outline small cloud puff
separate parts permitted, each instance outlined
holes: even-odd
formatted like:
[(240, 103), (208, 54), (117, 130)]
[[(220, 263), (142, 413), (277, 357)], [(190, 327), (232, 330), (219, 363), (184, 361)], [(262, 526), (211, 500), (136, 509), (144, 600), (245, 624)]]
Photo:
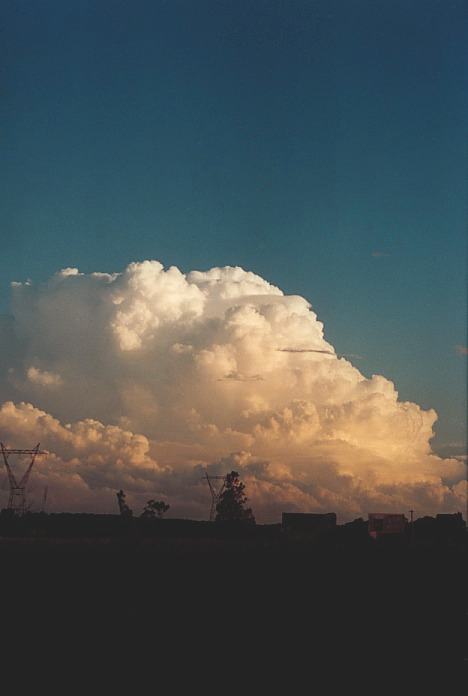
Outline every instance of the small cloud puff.
[(55, 373), (40, 369), (34, 366), (30, 366), (27, 370), (26, 374), (29, 381), (34, 384), (44, 387), (57, 387), (63, 385), (63, 380), (60, 375)]

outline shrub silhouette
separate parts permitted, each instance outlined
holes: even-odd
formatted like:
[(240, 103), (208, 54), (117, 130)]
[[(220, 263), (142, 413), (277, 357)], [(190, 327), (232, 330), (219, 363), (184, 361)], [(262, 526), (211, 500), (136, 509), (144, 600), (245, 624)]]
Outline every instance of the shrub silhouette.
[(162, 518), (167, 511), (171, 506), (163, 501), (156, 501), (152, 499), (147, 502), (145, 507), (142, 513), (141, 517), (146, 518), (153, 518), (155, 517)]

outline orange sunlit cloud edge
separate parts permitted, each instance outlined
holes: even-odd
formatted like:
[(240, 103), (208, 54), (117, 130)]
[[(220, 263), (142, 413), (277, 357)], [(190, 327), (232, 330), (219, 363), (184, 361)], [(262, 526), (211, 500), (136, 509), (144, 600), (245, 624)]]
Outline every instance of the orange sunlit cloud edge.
[(249, 499), (259, 521), (276, 521), (282, 510), (336, 511), (342, 521), (366, 514), (370, 509), (386, 511), (416, 509), (420, 515), (465, 509), (464, 464), (457, 458), (441, 459), (429, 447), (437, 414), (409, 402), (400, 402), (394, 384), (379, 374), (367, 379), (324, 338), (323, 326), (305, 298), (284, 295), (281, 290), (255, 274), (234, 266), (184, 274), (174, 267), (166, 269), (156, 260), (130, 264), (124, 272), (83, 274), (75, 269), (63, 269), (42, 285), (15, 283), (12, 289), (13, 324), (4, 346), (15, 346), (15, 351), (1, 350), (4, 398), (0, 410), (0, 435), (10, 446), (40, 442), (52, 454), (39, 466), (30, 484), (38, 490), (47, 480), (54, 509), (113, 511), (116, 489), (125, 488), (129, 500), (136, 508), (150, 497), (162, 496), (170, 502), (172, 515), (206, 518), (207, 494), (200, 476), (205, 466), (217, 474), (236, 468), (246, 482)]

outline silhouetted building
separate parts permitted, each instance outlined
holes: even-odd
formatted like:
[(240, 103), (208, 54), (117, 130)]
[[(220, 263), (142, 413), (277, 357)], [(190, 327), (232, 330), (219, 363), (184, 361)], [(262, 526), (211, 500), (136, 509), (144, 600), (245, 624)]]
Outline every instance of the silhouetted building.
[(329, 531), (335, 529), (337, 520), (335, 513), (327, 513), (323, 514), (313, 513), (282, 513), (282, 530), (287, 533), (306, 534), (314, 534), (321, 532)]
[(460, 512), (456, 513), (450, 514), (436, 514), (436, 524), (440, 531), (446, 532), (449, 534), (453, 532), (456, 533), (462, 531), (466, 529), (466, 524)]
[(419, 545), (453, 545), (464, 544), (466, 540), (466, 523), (461, 513), (456, 513), (452, 514), (437, 514), (436, 518), (427, 516), (418, 519), (414, 522), (413, 537), (413, 541)]
[(459, 511), (458, 513), (448, 514), (437, 514), (435, 522), (436, 532), (436, 537), (438, 542), (444, 544), (453, 544), (466, 543), (466, 523)]
[(408, 521), (404, 514), (384, 513), (369, 513), (368, 520), (368, 533), (372, 538), (376, 539), (386, 535), (404, 535)]

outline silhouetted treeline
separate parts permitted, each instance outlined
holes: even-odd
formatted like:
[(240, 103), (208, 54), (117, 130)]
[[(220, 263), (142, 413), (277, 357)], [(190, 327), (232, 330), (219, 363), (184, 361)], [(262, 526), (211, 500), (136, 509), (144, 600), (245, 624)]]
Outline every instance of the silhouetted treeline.
[[(274, 524), (253, 524), (249, 522), (227, 521), (208, 522), (183, 519), (162, 519), (155, 517), (128, 517), (110, 514), (62, 513), (29, 513), (19, 518), (3, 510), (0, 514), (0, 538), (49, 539), (177, 539), (181, 540), (238, 539), (260, 544), (287, 545), (292, 548), (312, 545), (326, 547), (369, 547), (377, 545), (384, 547), (397, 546), (449, 546), (465, 548), (467, 535), (465, 523), (460, 514), (421, 518), (406, 527), (405, 533), (383, 536), (377, 542), (369, 537), (367, 521), (360, 518), (342, 525), (330, 526), (323, 525), (323, 520), (319, 519), (316, 527), (291, 529), (288, 525)], [(328, 518), (317, 514), (317, 518)]]
[(155, 517), (125, 517), (120, 515), (75, 513), (29, 513), (21, 517), (13, 516), (4, 511), (0, 515), (0, 537), (17, 536), (39, 538), (43, 537), (72, 538), (92, 538), (132, 536), (141, 537), (183, 538), (189, 539), (234, 537), (241, 538), (254, 538), (258, 537), (269, 538), (276, 537), (280, 534), (281, 524), (255, 526), (249, 523), (224, 521), (213, 522), (181, 519), (162, 519)]

